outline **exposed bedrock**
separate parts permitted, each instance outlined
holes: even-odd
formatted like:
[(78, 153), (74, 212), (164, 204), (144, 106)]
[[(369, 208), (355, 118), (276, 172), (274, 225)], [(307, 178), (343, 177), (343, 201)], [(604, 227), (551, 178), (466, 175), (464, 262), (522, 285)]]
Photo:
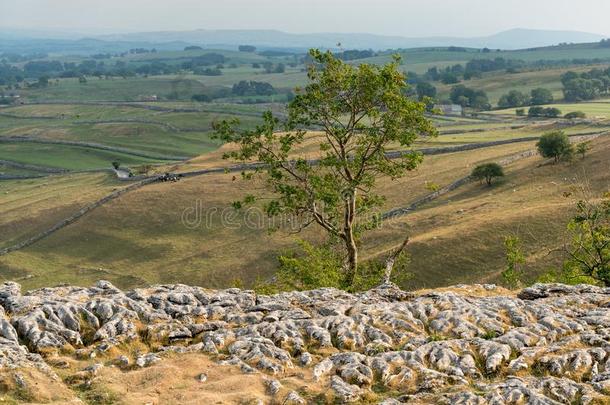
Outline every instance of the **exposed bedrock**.
[[(331, 393), (340, 402), (358, 401), (382, 386), (387, 395), (384, 403), (511, 404), (536, 404), (607, 403), (610, 396), (610, 288), (537, 284), (514, 295), (490, 285), (464, 286), (416, 294), (403, 292), (393, 285), (384, 285), (364, 293), (352, 294), (333, 289), (323, 289), (266, 296), (238, 289), (216, 291), (184, 285), (161, 285), (124, 292), (104, 280), (89, 288), (63, 286), (22, 293), (19, 284), (9, 282), (0, 286), (0, 368), (36, 367), (51, 374), (52, 370), (44, 361), (45, 355), (54, 351), (75, 350), (79, 353), (103, 353), (122, 343), (139, 340), (150, 350), (132, 359), (122, 355), (116, 363), (126, 367), (147, 367), (163, 359), (166, 352), (206, 352), (221, 364), (238, 365), (244, 373), (264, 373), (269, 382), (268, 390), (275, 395), (282, 386), (279, 381), (285, 375), (299, 369), (306, 370), (303, 376)], [(297, 392), (291, 392), (291, 403), (305, 401)]]

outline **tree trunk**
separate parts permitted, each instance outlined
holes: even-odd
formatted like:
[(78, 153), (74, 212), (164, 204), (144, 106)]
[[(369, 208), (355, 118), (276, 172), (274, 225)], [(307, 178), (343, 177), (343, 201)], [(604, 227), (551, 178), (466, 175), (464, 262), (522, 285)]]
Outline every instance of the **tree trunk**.
[(358, 251), (353, 231), (356, 208), (356, 194), (355, 190), (345, 196), (345, 202), (344, 235), (345, 235), (344, 240), (346, 247), (347, 258), (346, 263), (346, 282), (349, 287), (353, 284), (357, 270), (358, 264)]
[(386, 266), (383, 283), (386, 284), (391, 281), (391, 276), (395, 262), (406, 247), (410, 240), (408, 236), (403, 242), (389, 257), (386, 262)]
[(349, 287), (353, 284), (357, 270), (358, 264), (358, 252), (357, 247), (352, 234), (352, 237), (345, 240), (347, 253), (346, 268), (347, 272), (346, 277), (346, 283)]

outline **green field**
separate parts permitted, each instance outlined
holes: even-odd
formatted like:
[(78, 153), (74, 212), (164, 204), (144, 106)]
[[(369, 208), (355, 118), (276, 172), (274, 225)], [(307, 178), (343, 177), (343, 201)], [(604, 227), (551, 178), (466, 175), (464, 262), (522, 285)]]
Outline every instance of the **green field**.
[[(540, 48), (530, 50), (502, 51), (493, 50), (489, 53), (484, 53), (477, 49), (468, 49), (464, 52), (449, 51), (445, 48), (425, 48), (401, 50), (399, 53), (403, 60), (406, 67), (413, 65), (438, 65), (442, 63), (449, 64), (464, 63), (473, 59), (493, 59), (499, 57), (510, 59), (523, 60), (527, 62), (535, 62), (540, 60), (561, 61), (566, 61), (574, 59), (610, 59), (610, 49), (598, 47), (598, 44), (577, 44), (577, 45)], [(366, 61), (372, 61), (376, 63), (386, 63), (391, 60), (392, 55), (395, 51), (372, 58), (367, 58)]]
[[(593, 118), (610, 119), (610, 101), (599, 100), (599, 101), (565, 104), (557, 104), (547, 105), (543, 107), (551, 107), (558, 108), (564, 114), (580, 111), (585, 113), (588, 118)], [(493, 111), (492, 114), (501, 115), (516, 115), (516, 109), (509, 109)]]
[(126, 154), (98, 150), (87, 148), (59, 145), (49, 145), (22, 143), (15, 143), (13, 144), (0, 144), (0, 159), (6, 160), (10, 160), (22, 163), (39, 165), (54, 168), (58, 168), (77, 171), (95, 169), (106, 169), (111, 168), (110, 162), (118, 161), (126, 165), (136, 165), (159, 162), (152, 159), (141, 158)]
[[(24, 137), (45, 142), (61, 141), (76, 142), (83, 146), (0, 142), (0, 158), (22, 163), (78, 170), (105, 168), (114, 160), (119, 160), (125, 165), (136, 165), (183, 157), (192, 157), (214, 150), (221, 145), (211, 137), (212, 123), (217, 120), (239, 118), (243, 126), (254, 126), (259, 120), (260, 110), (252, 107), (236, 108), (233, 115), (231, 105), (220, 104), (211, 109), (198, 112), (153, 111), (133, 106), (115, 105), (41, 104), (37, 105), (26, 105), (3, 109), (0, 118), (0, 138)], [(202, 106), (194, 103), (171, 104), (158, 103), (154, 107), (198, 109)], [(119, 149), (115, 151), (105, 151), (85, 145), (94, 144)], [(125, 148), (131, 153), (122, 153)]]

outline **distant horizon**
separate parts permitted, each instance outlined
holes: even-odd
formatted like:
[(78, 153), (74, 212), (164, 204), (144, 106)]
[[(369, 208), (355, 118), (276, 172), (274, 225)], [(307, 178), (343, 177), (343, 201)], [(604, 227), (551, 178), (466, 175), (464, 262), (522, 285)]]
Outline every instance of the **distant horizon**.
[(378, 0), (373, 4), (367, 0), (310, 0), (306, 2), (286, 0), (226, 0), (221, 3), (211, 0), (175, 0), (170, 3), (156, 0), (108, 0), (101, 2), (90, 0), (21, 0), (4, 4), (0, 16), (0, 27), (7, 29), (37, 30), (89, 35), (121, 34), (147, 32), (210, 30), (254, 30), (269, 29), (298, 34), (323, 33), (369, 33), (375, 35), (410, 38), (435, 37), (458, 37), (465, 38), (482, 37), (521, 27), (528, 29), (596, 33), (603, 36), (610, 36), (607, 17), (610, 13), (610, 3), (605, 0), (581, 0), (576, 7), (570, 0), (514, 0), (510, 2), (490, 2), (486, 0), (464, 0), (449, 2), (442, 0), (430, 0), (424, 3), (412, 0)]
[(367, 31), (295, 31), (273, 28), (205, 28), (179, 29), (123, 30), (119, 30), (96, 28), (86, 31), (77, 29), (72, 30), (56, 27), (24, 27), (6, 26), (0, 25), (0, 31), (9, 31), (46, 34), (65, 35), (87, 37), (87, 36), (98, 37), (117, 35), (142, 34), (155, 33), (182, 33), (202, 31), (213, 32), (234, 32), (253, 31), (263, 32), (267, 31), (272, 32), (279, 32), (291, 35), (315, 35), (334, 34), (357, 35), (368, 35), (391, 38), (419, 39), (432, 38), (452, 38), (461, 39), (484, 38), (508, 32), (521, 31), (560, 32), (587, 34), (610, 38), (610, 34), (569, 29), (547, 29), (516, 26), (516, 27), (489, 32), (484, 34), (471, 36), (442, 34), (430, 35), (411, 36), (396, 34), (386, 34)]

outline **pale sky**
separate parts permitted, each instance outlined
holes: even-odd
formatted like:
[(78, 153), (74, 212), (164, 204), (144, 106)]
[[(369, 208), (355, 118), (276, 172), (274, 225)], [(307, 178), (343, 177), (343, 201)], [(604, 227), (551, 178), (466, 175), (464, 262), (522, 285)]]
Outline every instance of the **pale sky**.
[(318, 32), (361, 32), (412, 37), (431, 36), (482, 36), (513, 28), (528, 28), (584, 31), (610, 36), (610, 0), (369, 0), (139, 0), (0, 0), (0, 28), (48, 29), (92, 33), (206, 29), (275, 29), (295, 33)]

